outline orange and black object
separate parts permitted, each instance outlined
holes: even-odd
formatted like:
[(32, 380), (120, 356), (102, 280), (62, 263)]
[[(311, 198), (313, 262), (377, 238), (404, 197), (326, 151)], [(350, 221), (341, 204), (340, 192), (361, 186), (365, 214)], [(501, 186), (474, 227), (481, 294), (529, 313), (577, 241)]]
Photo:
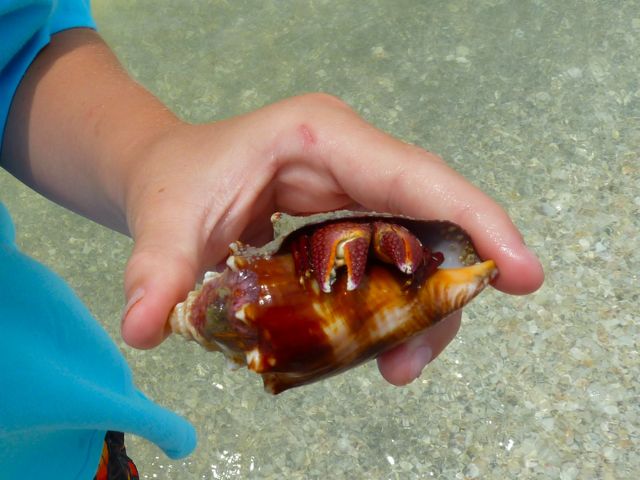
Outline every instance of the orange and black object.
[(110, 431), (106, 434), (98, 470), (93, 480), (139, 480), (138, 470), (133, 462), (127, 455), (124, 443), (124, 433)]

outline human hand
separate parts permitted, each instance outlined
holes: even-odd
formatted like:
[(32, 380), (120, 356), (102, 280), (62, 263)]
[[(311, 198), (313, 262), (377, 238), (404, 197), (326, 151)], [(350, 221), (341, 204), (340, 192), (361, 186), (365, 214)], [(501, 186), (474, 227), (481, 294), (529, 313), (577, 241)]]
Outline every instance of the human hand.
[[(166, 319), (172, 307), (186, 296), (205, 270), (213, 268), (226, 257), (229, 242), (239, 239), (252, 244), (263, 244), (271, 235), (270, 215), (275, 211), (302, 213), (331, 210), (357, 205), (372, 210), (399, 213), (419, 218), (449, 219), (463, 227), (471, 236), (481, 257), (495, 260), (500, 273), (493, 286), (506, 293), (525, 294), (536, 290), (543, 281), (542, 267), (535, 256), (526, 248), (518, 231), (502, 208), (431, 153), (401, 142), (367, 124), (345, 104), (331, 96), (314, 94), (285, 100), (246, 115), (207, 125), (176, 124), (151, 142), (140, 145), (126, 175), (125, 202), (127, 221), (136, 244), (126, 269), (125, 286), (128, 301), (122, 324), (122, 337), (133, 347), (148, 348), (158, 345), (167, 335)], [(382, 355), (377, 362), (384, 378), (397, 386), (409, 383), (419, 375), (425, 364), (437, 356), (455, 336), (462, 318), (459, 311), (416, 338)]]
[[(166, 319), (174, 304), (181, 301), (206, 269), (211, 269), (226, 256), (228, 243), (238, 238), (256, 245), (268, 239), (270, 232), (269, 215), (276, 210), (297, 213), (336, 209), (353, 205), (420, 218), (448, 219), (464, 227), (471, 236), (481, 256), (495, 260), (501, 273), (493, 285), (506, 293), (523, 294), (536, 290), (544, 279), (539, 261), (524, 247), (520, 235), (503, 210), (434, 155), (390, 137), (363, 121), (341, 101), (326, 95), (308, 95), (284, 101), (240, 117), (207, 125), (192, 126), (182, 123), (122, 69), (112, 52), (96, 33), (87, 29), (70, 29), (56, 34), (28, 69), (14, 97), (1, 149), (3, 166), (20, 179), (53, 200), (110, 227), (133, 235), (136, 244), (127, 268), (125, 285), (128, 302), (122, 327), (123, 339), (133, 346), (147, 349), (160, 343), (166, 335)], [(379, 357), (381, 374), (393, 384), (403, 384), (415, 379), (429, 358), (435, 358), (454, 337), (460, 322), (459, 312), (436, 325), (423, 335)]]

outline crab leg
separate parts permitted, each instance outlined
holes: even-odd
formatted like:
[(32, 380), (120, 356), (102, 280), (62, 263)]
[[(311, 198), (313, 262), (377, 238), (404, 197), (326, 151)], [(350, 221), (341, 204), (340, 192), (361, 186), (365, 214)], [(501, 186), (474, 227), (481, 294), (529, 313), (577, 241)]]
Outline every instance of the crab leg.
[[(423, 263), (425, 257), (430, 257), (431, 252), (423, 246), (419, 240), (403, 226), (384, 222), (376, 222), (372, 224), (348, 222), (337, 222), (320, 227), (311, 235), (310, 239), (305, 236), (300, 239), (294, 249), (294, 259), (300, 273), (312, 271), (322, 291), (329, 293), (336, 278), (336, 270), (345, 265), (347, 270), (347, 290), (352, 291), (360, 284), (365, 273), (369, 247), (373, 237), (373, 251), (379, 260), (394, 265), (402, 272), (408, 275), (416, 273)], [(305, 258), (309, 258), (308, 266)]]
[(402, 272), (409, 275), (415, 273), (422, 264), (425, 255), (430, 256), (431, 252), (425, 250), (420, 241), (410, 232), (405, 228), (400, 225), (382, 222), (373, 222), (373, 249), (377, 257), (381, 260), (388, 263), (393, 264)]
[(369, 224), (348, 222), (340, 222), (323, 226), (313, 233), (310, 240), (311, 260), (311, 266), (322, 291), (327, 293), (331, 292), (331, 286), (336, 280), (336, 269), (342, 266), (346, 266), (347, 272), (347, 290), (352, 291), (360, 284), (365, 272), (368, 252), (371, 236), (371, 228)]

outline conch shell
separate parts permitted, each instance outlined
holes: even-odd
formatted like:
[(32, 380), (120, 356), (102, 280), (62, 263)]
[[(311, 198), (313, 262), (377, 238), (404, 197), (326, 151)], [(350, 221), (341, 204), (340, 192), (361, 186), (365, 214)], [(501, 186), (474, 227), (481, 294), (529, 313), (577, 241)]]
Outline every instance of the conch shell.
[(422, 221), (406, 217), (370, 212), (355, 212), (347, 210), (299, 217), (278, 213), (272, 217), (275, 239), (260, 249), (234, 241), (225, 271), (207, 273), (202, 284), (189, 294), (186, 300), (175, 307), (169, 321), (172, 331), (198, 343), (209, 350), (222, 352), (234, 366), (245, 366), (262, 375), (265, 389), (274, 394), (345, 371), (371, 359), (427, 329), (446, 316), (461, 308), (486, 287), (498, 273), (493, 260), (480, 261), (467, 234), (454, 223), (443, 221)]

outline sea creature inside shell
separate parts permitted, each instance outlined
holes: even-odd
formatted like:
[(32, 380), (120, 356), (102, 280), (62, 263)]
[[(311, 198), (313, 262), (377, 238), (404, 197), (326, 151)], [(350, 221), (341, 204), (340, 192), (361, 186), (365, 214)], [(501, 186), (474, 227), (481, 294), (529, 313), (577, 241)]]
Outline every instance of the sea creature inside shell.
[(443, 221), (421, 221), (405, 217), (369, 212), (340, 211), (299, 217), (278, 213), (272, 217), (275, 239), (259, 249), (234, 241), (225, 271), (207, 273), (202, 284), (172, 311), (170, 322), (172, 331), (197, 342), (207, 349), (221, 352), (236, 366), (245, 366), (262, 375), (266, 390), (275, 394), (290, 388), (310, 383), (357, 366), (420, 333), (451, 313), (461, 308), (486, 287), (498, 273), (493, 260), (481, 262), (467, 234), (454, 223)]

